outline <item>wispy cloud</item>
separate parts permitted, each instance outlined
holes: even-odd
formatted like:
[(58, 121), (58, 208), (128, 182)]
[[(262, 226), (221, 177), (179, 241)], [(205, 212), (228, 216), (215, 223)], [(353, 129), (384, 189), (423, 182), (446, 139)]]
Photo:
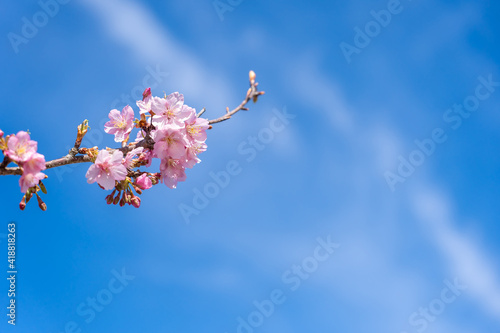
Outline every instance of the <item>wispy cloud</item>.
[(467, 281), (470, 293), (476, 298), (486, 311), (500, 320), (500, 278), (486, 251), (468, 237), (466, 233), (458, 231), (453, 222), (453, 212), (449, 199), (442, 193), (430, 187), (425, 187), (416, 191), (412, 199), (413, 207), (417, 216), (424, 225), (429, 234), (435, 242), (436, 246), (445, 257), (456, 275)]
[(138, 2), (127, 0), (111, 0), (107, 1), (91, 0), (83, 0), (81, 3), (87, 6), (101, 21), (106, 31), (115, 42), (125, 46), (141, 61), (153, 65), (159, 64), (162, 69), (170, 73), (173, 83), (169, 86), (192, 96), (203, 96), (204, 102), (208, 101), (213, 105), (220, 105), (220, 101), (227, 101), (232, 92), (230, 85), (223, 80), (220, 74), (212, 73), (205, 64), (184, 45), (175, 40), (170, 34), (166, 25), (145, 6)]

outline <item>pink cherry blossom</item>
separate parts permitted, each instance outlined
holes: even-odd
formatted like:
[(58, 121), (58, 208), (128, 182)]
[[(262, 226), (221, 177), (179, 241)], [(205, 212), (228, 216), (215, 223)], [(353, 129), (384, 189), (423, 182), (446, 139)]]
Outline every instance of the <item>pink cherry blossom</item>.
[(145, 149), (142, 147), (138, 147), (140, 148), (136, 148), (129, 152), (127, 154), (123, 161), (123, 165), (128, 169), (130, 169), (133, 161), (133, 158), (137, 155), (141, 153)]
[(27, 132), (21, 131), (15, 135), (9, 136), (7, 144), (7, 150), (3, 153), (7, 156), (12, 160), (16, 162), (23, 162), (27, 160), (31, 154), (36, 152), (37, 148), (37, 142), (30, 139), (30, 136)]
[(40, 172), (41, 171), (46, 169), (45, 161), (45, 157), (41, 154), (37, 153), (32, 153), (28, 158), (23, 164), (24, 173), (29, 173), (36, 174)]
[(134, 142), (139, 142), (143, 140), (146, 136), (146, 135), (145, 131), (141, 129), (137, 133), (136, 138)]
[(144, 91), (143, 96), (143, 100), (141, 101), (137, 101), (136, 103), (140, 110), (140, 114), (145, 114), (149, 113), (152, 109), (152, 102), (153, 100), (150, 87), (148, 88)]
[(205, 143), (194, 141), (191, 145), (187, 147), (186, 152), (185, 160), (183, 164), (184, 166), (188, 168), (192, 168), (193, 166), (202, 161), (196, 156), (200, 153), (206, 151), (207, 147)]
[[(201, 142), (204, 142), (207, 138), (206, 130), (209, 128), (209, 123), (207, 119), (199, 118), (196, 115), (193, 108), (193, 111), (185, 122), (186, 128), (186, 132), (190, 139)], [(186, 107), (190, 109), (190, 107)]]
[(44, 179), (46, 175), (40, 172), (36, 172), (38, 173), (23, 173), (19, 181), (19, 184), (21, 188), (21, 193), (26, 193), (29, 188), (34, 186), (38, 184), (40, 180)]
[(115, 181), (125, 180), (128, 171), (122, 163), (123, 157), (123, 153), (120, 151), (115, 151), (111, 153), (107, 150), (100, 150), (94, 164), (90, 166), (86, 174), (88, 184), (89, 183), (93, 183), (97, 181), (97, 183), (107, 190), (112, 190), (115, 186)]
[(173, 158), (178, 158), (182, 157), (185, 153), (185, 147), (188, 143), (185, 133), (181, 130), (169, 129), (157, 130), (154, 134), (153, 139), (155, 140), (154, 151), (157, 157), (162, 158), (172, 157)]
[(176, 188), (178, 182), (186, 180), (185, 170), (180, 160), (170, 158), (168, 159), (163, 159), (160, 164), (161, 177), (161, 181), (168, 187), (173, 189)]
[(146, 173), (145, 173), (136, 178), (136, 182), (135, 182), (138, 187), (143, 190), (146, 190), (152, 187), (152, 182), (151, 180)]
[(146, 163), (145, 165), (146, 167), (150, 167), (152, 162), (153, 156), (154, 155), (152, 151), (150, 150), (145, 150), (144, 152), (139, 155), (139, 160), (140, 162), (144, 162)]
[(116, 109), (111, 110), (109, 114), (110, 121), (105, 124), (105, 132), (109, 134), (115, 134), (115, 139), (114, 137), (115, 142), (120, 142), (125, 141), (128, 137), (134, 126), (134, 112), (132, 108), (127, 105), (122, 109), (121, 113)]
[(153, 125), (160, 129), (167, 128), (184, 128), (184, 122), (189, 115), (189, 111), (183, 108), (184, 99), (183, 95), (176, 92), (169, 95), (165, 98), (153, 97), (152, 104), (152, 109), (155, 114), (153, 117)]

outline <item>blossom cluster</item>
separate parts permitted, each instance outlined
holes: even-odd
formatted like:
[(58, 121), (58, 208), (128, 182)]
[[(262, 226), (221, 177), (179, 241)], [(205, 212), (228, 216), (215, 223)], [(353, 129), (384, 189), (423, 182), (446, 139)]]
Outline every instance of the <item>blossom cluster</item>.
[[(140, 119), (135, 119), (133, 108), (128, 105), (123, 108), (121, 112), (115, 109), (110, 111), (109, 120), (105, 125), (105, 132), (114, 135), (114, 140), (122, 144), (122, 149), (104, 149), (97, 152), (88, 151), (94, 163), (88, 170), (86, 175), (88, 183), (96, 182), (105, 190), (115, 189), (106, 199), (109, 204), (129, 204), (136, 207), (140, 206), (140, 199), (132, 193), (132, 187), (137, 194), (141, 194), (142, 190), (148, 189), (160, 181), (170, 188), (176, 188), (177, 183), (186, 179), (185, 168), (191, 168), (201, 161), (197, 156), (207, 149), (206, 141), (207, 137), (206, 131), (209, 127), (209, 121), (198, 117), (195, 110), (184, 103), (184, 96), (176, 92), (162, 98), (152, 96), (150, 87), (143, 92), (143, 99), (136, 102), (140, 112)], [(143, 166), (150, 167), (153, 158), (160, 159), (160, 173), (154, 173), (134, 171), (137, 167)], [(140, 129), (134, 142), (128, 143), (131, 133), (134, 128)]]
[[(105, 133), (114, 135), (114, 141), (121, 143), (120, 148), (115, 148), (81, 147), (83, 139), (89, 129), (88, 120), (84, 120), (77, 128), (77, 135), (74, 145), (65, 156), (46, 162), (44, 155), (37, 152), (38, 143), (31, 139), (29, 132), (20, 131), (16, 134), (6, 135), (0, 128), (0, 149), (5, 157), (0, 163), (0, 176), (9, 175), (21, 175), (19, 183), (23, 197), (19, 205), (23, 211), (31, 198), (36, 195), (40, 209), (46, 210), (47, 206), (40, 197), (39, 192), (47, 193), (43, 180), (48, 177), (41, 171), (52, 168), (61, 167), (71, 164), (93, 162), (86, 173), (87, 183), (97, 183), (103, 190), (113, 190), (106, 198), (107, 203), (123, 206), (127, 204), (137, 207), (141, 206), (140, 194), (160, 182), (173, 189), (178, 183), (186, 180), (186, 170), (201, 162), (198, 155), (206, 150), (207, 129), (212, 129), (211, 125), (225, 121), (241, 110), (250, 110), (246, 106), (249, 101), (255, 102), (264, 92), (259, 90), (255, 72), (249, 71), (250, 86), (243, 101), (233, 111), (226, 107), (226, 113), (220, 117), (209, 121), (199, 117), (204, 113), (205, 109), (197, 114), (195, 109), (184, 104), (184, 96), (177, 92), (161, 97), (153, 97), (150, 87), (144, 91), (142, 99), (136, 102), (140, 116), (136, 120), (133, 108), (127, 104), (121, 111), (114, 109), (109, 112), (109, 121), (104, 124)], [(150, 168), (154, 159), (158, 159), (159, 170), (151, 172), (139, 168)], [(133, 129), (137, 129), (137, 135), (132, 135)], [(18, 166), (10, 167), (10, 163)]]
[(45, 156), (37, 152), (37, 142), (30, 139), (30, 134), (24, 131), (20, 131), (16, 134), (9, 135), (4, 138), (4, 132), (0, 129), (0, 148), (7, 159), (6, 162), (13, 162), (20, 166), (22, 170), (22, 175), (19, 181), (22, 193), (26, 193), (28, 189), (36, 186), (47, 176), (41, 171), (46, 169), (45, 160)]

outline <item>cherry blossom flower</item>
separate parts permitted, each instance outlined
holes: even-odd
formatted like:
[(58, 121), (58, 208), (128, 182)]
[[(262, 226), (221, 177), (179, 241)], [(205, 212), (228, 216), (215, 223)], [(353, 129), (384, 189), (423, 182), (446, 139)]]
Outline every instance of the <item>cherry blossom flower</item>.
[(161, 177), (161, 181), (168, 187), (172, 189), (176, 188), (178, 181), (185, 181), (186, 177), (185, 170), (180, 160), (171, 158), (167, 159), (163, 159), (160, 164)]
[(23, 173), (19, 181), (19, 184), (21, 188), (21, 193), (26, 193), (29, 188), (34, 186), (38, 184), (40, 180), (44, 179), (46, 175), (40, 172), (36, 172), (38, 173)]
[(159, 130), (155, 131), (153, 139), (155, 140), (154, 151), (157, 157), (162, 158), (172, 157), (173, 158), (178, 158), (182, 157), (185, 153), (185, 147), (188, 143), (185, 133), (181, 130), (169, 129)]
[[(40, 172), (46, 169), (45, 158), (43, 155), (36, 152), (37, 148), (37, 142), (30, 139), (30, 136), (27, 132), (21, 131), (14, 135), (8, 136), (7, 148), (4, 152), (5, 156), (7, 156), (12, 160), (22, 166), (23, 173), (19, 181), (22, 193), (26, 193), (29, 188), (38, 184), (40, 180), (44, 179), (46, 175)], [(4, 133), (2, 132), (0, 138)]]
[(196, 115), (195, 111), (191, 108), (186, 106), (187, 108), (192, 109), (192, 111), (189, 117), (185, 122), (186, 130), (187, 135), (194, 141), (204, 142), (207, 138), (206, 130), (209, 128), (209, 123), (207, 119), (199, 118)]
[(187, 147), (186, 152), (185, 160), (183, 164), (184, 166), (188, 168), (192, 168), (193, 166), (202, 161), (196, 156), (200, 153), (206, 151), (207, 147), (205, 143), (194, 141), (191, 145)]
[(153, 117), (153, 125), (160, 129), (169, 127), (178, 129), (180, 128), (184, 128), (184, 122), (189, 115), (189, 110), (183, 109), (184, 98), (182, 94), (176, 92), (169, 95), (165, 98), (153, 97), (152, 104), (152, 110), (155, 114)]
[(114, 137), (115, 142), (121, 142), (127, 140), (129, 135), (132, 130), (134, 126), (134, 112), (132, 108), (127, 105), (122, 109), (121, 113), (116, 109), (111, 110), (109, 114), (110, 121), (105, 124), (105, 132), (109, 134), (115, 134), (115, 139)]
[(37, 148), (37, 142), (30, 139), (30, 135), (26, 132), (20, 131), (15, 135), (11, 135), (8, 139), (7, 146), (7, 150), (4, 151), (5, 156), (7, 156), (12, 160), (16, 162), (25, 162), (31, 155), (31, 154), (36, 152)]
[(151, 180), (146, 173), (145, 173), (138, 177), (137, 178), (135, 183), (140, 189), (145, 190), (146, 190), (152, 187), (152, 182)]
[(154, 155), (152, 151), (150, 150), (145, 150), (140, 154), (138, 159), (140, 163), (145, 162), (145, 167), (150, 167), (152, 162), (153, 156)]
[(94, 164), (90, 166), (86, 174), (87, 182), (92, 183), (96, 182), (108, 191), (115, 187), (115, 181), (125, 180), (128, 171), (122, 163), (123, 157), (123, 153), (120, 151), (115, 151), (112, 153), (104, 149), (99, 152)]
[(135, 156), (143, 152), (144, 148), (142, 147), (138, 147), (140, 148), (136, 148), (129, 152), (127, 154), (123, 161), (123, 165), (128, 169), (130, 169), (132, 165), (133, 159)]
[(37, 153), (31, 153), (27, 158), (27, 160), (22, 164), (23, 168), (23, 174), (19, 181), (22, 193), (26, 193), (29, 188), (39, 184), (39, 181), (45, 178), (46, 175), (40, 172), (46, 169), (45, 161), (45, 157), (41, 154)]
[(41, 171), (46, 169), (45, 161), (45, 157), (41, 154), (37, 153), (31, 153), (28, 158), (23, 164), (24, 173), (29, 173), (36, 174), (40, 172)]
[(146, 135), (145, 131), (141, 129), (137, 133), (136, 138), (134, 142), (137, 142), (135, 143), (142, 141), (146, 136)]

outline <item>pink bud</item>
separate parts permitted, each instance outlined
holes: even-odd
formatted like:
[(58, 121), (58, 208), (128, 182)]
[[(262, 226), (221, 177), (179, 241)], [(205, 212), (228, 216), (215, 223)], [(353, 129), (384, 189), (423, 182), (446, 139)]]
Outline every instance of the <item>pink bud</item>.
[(24, 210), (26, 207), (26, 196), (23, 196), (23, 197), (19, 205), (20, 209), (20, 210)]
[(143, 102), (147, 97), (151, 96), (151, 88), (147, 88), (143, 93)]
[(2, 138), (4, 134), (4, 133), (0, 128), (0, 138)]
[(141, 199), (138, 197), (136, 196), (132, 198), (132, 202), (131, 203), (135, 208), (139, 208), (141, 204)]
[(145, 190), (146, 190), (152, 187), (152, 182), (151, 180), (146, 173), (143, 173), (143, 174), (136, 178), (136, 184), (140, 189)]

